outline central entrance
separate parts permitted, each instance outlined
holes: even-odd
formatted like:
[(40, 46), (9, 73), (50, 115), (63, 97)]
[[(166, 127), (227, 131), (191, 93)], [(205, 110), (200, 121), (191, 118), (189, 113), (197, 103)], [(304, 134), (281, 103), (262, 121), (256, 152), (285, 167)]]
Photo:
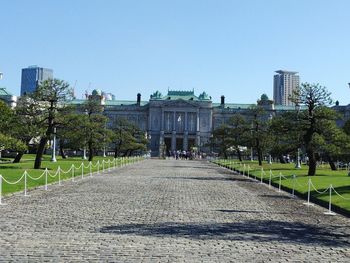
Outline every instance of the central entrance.
[(183, 138), (176, 138), (176, 150), (183, 150)]
[(166, 146), (166, 152), (168, 156), (170, 152), (171, 154), (171, 138), (164, 138), (165, 148)]
[(188, 150), (191, 150), (194, 146), (195, 148), (195, 139), (191, 138), (189, 138), (188, 141)]

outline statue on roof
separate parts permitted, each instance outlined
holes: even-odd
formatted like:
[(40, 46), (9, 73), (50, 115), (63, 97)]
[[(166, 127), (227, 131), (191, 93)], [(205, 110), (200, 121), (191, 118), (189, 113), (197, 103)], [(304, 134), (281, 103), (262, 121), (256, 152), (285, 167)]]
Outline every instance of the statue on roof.
[(151, 95), (151, 99), (160, 99), (162, 96), (161, 92), (159, 92), (158, 90)]
[(202, 92), (199, 96), (199, 98), (198, 96), (199, 100), (209, 100), (212, 98), (210, 97), (209, 96), (206, 92)]

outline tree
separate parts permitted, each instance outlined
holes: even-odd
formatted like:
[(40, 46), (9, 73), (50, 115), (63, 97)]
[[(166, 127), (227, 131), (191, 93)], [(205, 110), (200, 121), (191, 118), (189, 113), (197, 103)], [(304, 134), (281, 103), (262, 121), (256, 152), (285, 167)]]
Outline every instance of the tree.
[(0, 101), (0, 158), (1, 156), (1, 151), (6, 149), (10, 150), (21, 151), (25, 151), (26, 149), (26, 145), (19, 139), (13, 136), (15, 130), (16, 130), (17, 126), (14, 121), (15, 117), (15, 115), (12, 109), (7, 106), (4, 102)]
[(228, 126), (229, 126), (228, 132), (230, 140), (228, 142), (235, 150), (237, 154), (237, 156), (240, 162), (242, 162), (242, 158), (240, 148), (240, 146), (245, 145), (249, 139), (248, 137), (250, 130), (249, 124), (248, 123), (244, 117), (240, 114), (236, 114), (230, 118), (228, 122)]
[(331, 111), (327, 110), (326, 106), (332, 103), (329, 93), (326, 88), (318, 84), (302, 83), (293, 93), (291, 97), (291, 101), (297, 105), (304, 105), (307, 109), (299, 113), (299, 120), (302, 124), (302, 137), (304, 146), (308, 157), (309, 165), (308, 175), (311, 176), (315, 175), (316, 171), (316, 147), (315, 134), (322, 134), (319, 132), (326, 127), (322, 127), (322, 122), (329, 120), (334, 120), (335, 113)]
[(40, 119), (40, 126), (45, 131), (40, 134), (40, 141), (38, 147), (34, 165), (34, 169), (40, 169), (43, 154), (48, 141), (51, 137), (57, 124), (56, 120), (59, 113), (66, 107), (65, 102), (72, 98), (72, 89), (70, 88), (68, 83), (62, 80), (54, 79), (45, 80), (39, 85), (34, 93), (28, 95), (28, 100), (29, 106), (33, 107), (37, 114)]
[(230, 128), (227, 124), (223, 124), (221, 125), (213, 131), (213, 135), (211, 139), (211, 142), (212, 146), (217, 147), (219, 150), (219, 155), (223, 155), (225, 159), (227, 158), (228, 154), (228, 150), (232, 145), (232, 140), (230, 136)]
[(249, 114), (251, 117), (252, 124), (251, 125), (251, 145), (256, 149), (258, 157), (258, 161), (260, 166), (262, 165), (263, 156), (263, 152), (267, 147), (268, 146), (270, 141), (269, 138), (269, 124), (271, 124), (267, 121), (267, 117), (265, 112), (263, 108), (258, 106), (257, 107), (253, 107), (249, 110)]
[(148, 142), (143, 133), (137, 126), (126, 119), (126, 118), (120, 117), (115, 120), (112, 128), (113, 130), (112, 142), (115, 144), (114, 151), (114, 157), (116, 158), (122, 154), (125, 156), (130, 156), (135, 151), (142, 151), (146, 150), (146, 146)]
[(278, 157), (281, 163), (285, 163), (284, 154), (294, 154), (298, 151), (296, 150), (301, 147), (300, 134), (301, 127), (298, 118), (298, 112), (292, 111), (288, 111), (274, 117), (271, 121), (270, 130), (269, 135), (271, 139), (271, 155)]
[(86, 114), (83, 114), (84, 123), (81, 130), (86, 134), (81, 138), (85, 138), (84, 143), (87, 146), (89, 154), (89, 161), (93, 161), (94, 152), (101, 148), (106, 146), (110, 140), (111, 136), (111, 131), (107, 128), (107, 124), (108, 118), (102, 115), (103, 107), (98, 99), (93, 98), (88, 100), (84, 103), (82, 110)]

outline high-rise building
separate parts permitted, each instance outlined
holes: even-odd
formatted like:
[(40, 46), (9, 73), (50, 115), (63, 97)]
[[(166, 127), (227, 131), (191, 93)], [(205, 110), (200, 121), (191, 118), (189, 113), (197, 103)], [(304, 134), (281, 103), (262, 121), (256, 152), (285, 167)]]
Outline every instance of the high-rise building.
[(40, 83), (41, 82), (47, 79), (52, 78), (53, 78), (53, 70), (51, 69), (43, 68), (36, 66), (30, 66), (27, 68), (22, 69), (21, 82), (21, 95), (23, 95), (34, 92)]
[(299, 85), (299, 79), (298, 72), (282, 70), (277, 70), (279, 71), (274, 71), (279, 74), (274, 75), (274, 95), (273, 93), (274, 101), (275, 105), (293, 105), (293, 104), (289, 99), (289, 98), (292, 94), (293, 90), (297, 88)]

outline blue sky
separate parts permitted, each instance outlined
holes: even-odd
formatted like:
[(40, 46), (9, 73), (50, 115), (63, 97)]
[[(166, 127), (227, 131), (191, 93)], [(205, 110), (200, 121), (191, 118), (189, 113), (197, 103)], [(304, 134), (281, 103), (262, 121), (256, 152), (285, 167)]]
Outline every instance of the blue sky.
[(76, 82), (76, 95), (79, 99), (90, 84), (90, 91), (95, 88), (114, 93), (118, 99), (136, 99), (136, 95), (139, 91), (144, 99), (148, 99), (150, 94), (157, 90), (165, 94), (168, 88), (176, 90), (188, 90), (195, 89), (196, 95), (205, 90), (217, 103), (223, 94), (229, 102), (244, 103), (254, 103), (262, 93), (273, 96), (273, 75), (275, 70), (282, 69), (298, 71), (302, 82), (317, 82), (327, 87), (335, 100), (339, 100), (341, 104), (348, 104), (350, 100), (350, 91), (347, 84), (350, 80), (350, 49), (349, 18), (350, 1), (307, 0), (291, 1), (259, 0), (231, 1), (217, 0), (213, 1), (201, 0), (173, 1), (95, 0), (0, 0), (0, 71), (4, 73), (4, 78), (0, 82), (0, 86), (5, 86), (17, 96), (20, 92), (20, 80), (21, 68), (31, 65), (53, 68), (55, 77), (66, 80), (73, 86)]

